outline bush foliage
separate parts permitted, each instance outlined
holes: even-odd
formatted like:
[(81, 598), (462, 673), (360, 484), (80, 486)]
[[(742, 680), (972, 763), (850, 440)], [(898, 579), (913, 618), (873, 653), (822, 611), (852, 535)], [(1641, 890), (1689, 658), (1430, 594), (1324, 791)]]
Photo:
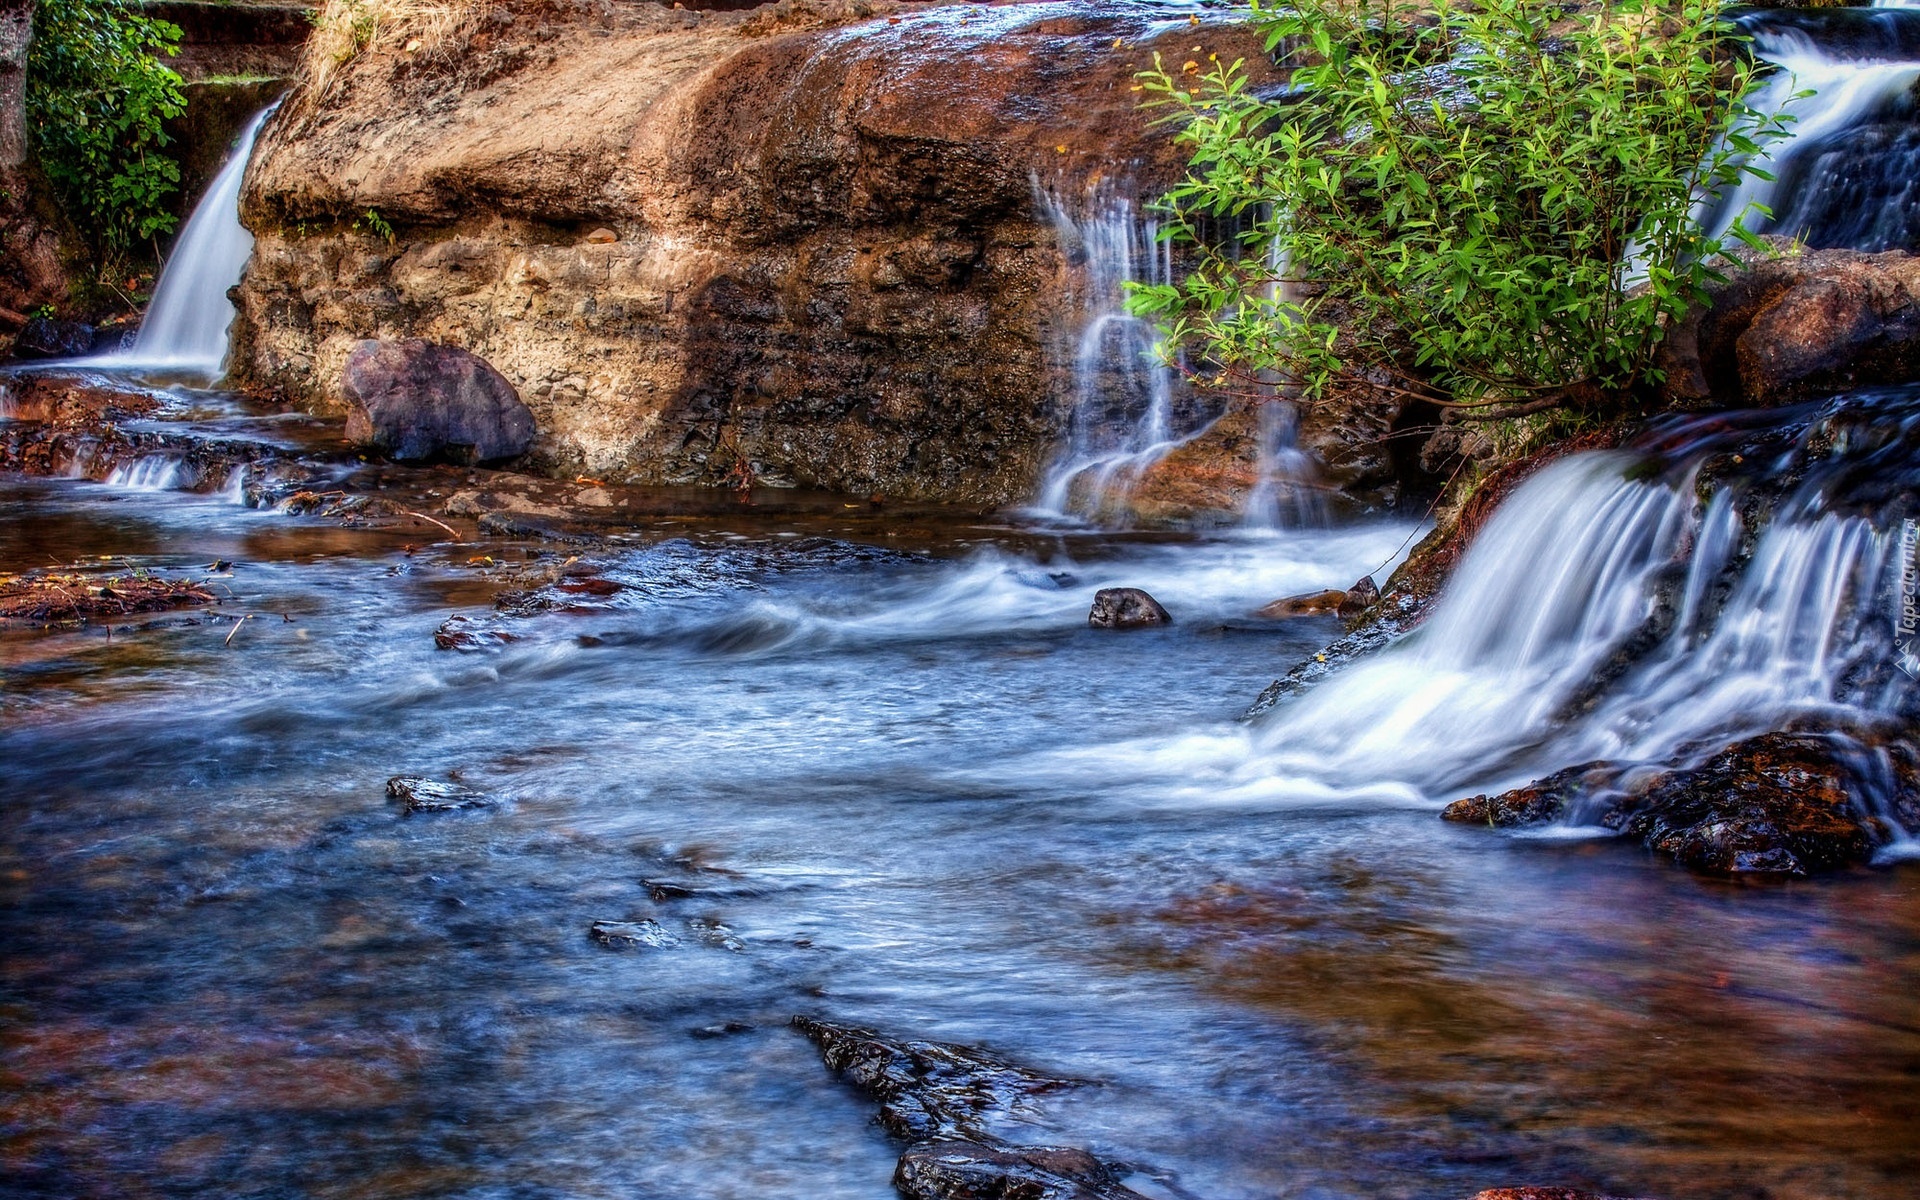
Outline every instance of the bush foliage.
[(1532, 0), (1418, 3), (1390, 0), (1253, 0), (1251, 18), (1263, 28), (1268, 49), (1302, 62), (1284, 92), (1257, 93), (1240, 62), (1160, 64), (1140, 77), (1149, 106), (1163, 109), (1192, 153), (1189, 177), (1166, 197), (1169, 235), (1191, 244), (1200, 266), (1184, 283), (1134, 288), (1134, 311), (1161, 319), (1174, 343), (1196, 346), (1225, 376), (1251, 382), (1291, 381), (1310, 397), (1358, 375), (1491, 416), (1581, 402), (1649, 380), (1652, 351), (1665, 324), (1702, 300), (1727, 247), (1703, 234), (1694, 214), (1699, 197), (1734, 184), (1782, 123), (1745, 105), (1757, 67), (1732, 52), (1722, 0), (1622, 0), (1578, 18)]
[(39, 0), (28, 62), (27, 109), (38, 157), (61, 202), (88, 237), (100, 266), (124, 256), (129, 248), (172, 229), (177, 219), (165, 206), (181, 181), (178, 164), (164, 151), (169, 140), (161, 125), (184, 109), (181, 79), (156, 57), (176, 53), (181, 30), (170, 23), (149, 17), (132, 0)]

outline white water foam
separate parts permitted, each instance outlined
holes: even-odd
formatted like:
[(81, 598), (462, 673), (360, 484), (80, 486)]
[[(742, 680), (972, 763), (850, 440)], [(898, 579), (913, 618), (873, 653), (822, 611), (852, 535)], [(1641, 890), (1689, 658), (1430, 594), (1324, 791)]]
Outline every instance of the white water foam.
[(1911, 682), (1870, 669), (1885, 652), (1880, 602), (1891, 585), (1897, 536), (1862, 517), (1828, 513), (1779, 518), (1762, 530), (1729, 591), (1724, 582), (1734, 549), (1747, 532), (1724, 499), (1701, 506), (1689, 478), (1643, 481), (1633, 477), (1634, 456), (1590, 452), (1545, 468), (1504, 503), (1469, 550), (1428, 622), (1405, 640), (1335, 675), (1250, 728), (1224, 728), (1052, 755), (1028, 768), (1114, 782), (1103, 787), (1186, 802), (1389, 803), (1436, 806), (1476, 790), (1499, 790), (1587, 760), (1666, 761), (1697, 745), (1716, 747), (1809, 717), (1869, 718), (1896, 710)]
[(110, 486), (132, 491), (151, 492), (174, 490), (185, 486), (182, 460), (176, 457), (165, 455), (148, 455), (114, 465), (103, 482)]

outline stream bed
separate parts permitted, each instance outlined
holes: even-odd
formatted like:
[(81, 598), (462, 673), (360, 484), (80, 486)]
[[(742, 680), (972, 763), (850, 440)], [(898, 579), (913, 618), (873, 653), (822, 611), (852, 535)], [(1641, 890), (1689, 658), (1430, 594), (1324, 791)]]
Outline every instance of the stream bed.
[[(1273, 597), (1343, 585), (1405, 551), (1408, 522), (1268, 534), (1126, 536), (930, 520), (883, 537), (818, 516), (663, 519), (591, 554), (618, 591), (517, 618), (493, 611), (498, 572), (567, 550), (498, 538), (463, 546), (249, 509), (214, 496), (18, 477), (0, 481), (0, 573), (89, 557), (198, 578), (219, 561), (220, 610), (142, 616), (112, 631), (0, 631), (0, 1191), (19, 1196), (886, 1197), (898, 1148), (788, 1022), (801, 1013), (976, 1047), (1083, 1085), (1004, 1118), (1010, 1140), (1080, 1146), (1136, 1167), (1128, 1184), (1150, 1197), (1464, 1197), (1483, 1187), (1545, 1182), (1672, 1199), (1911, 1197), (1920, 1162), (1920, 869), (1910, 862), (1759, 887), (1704, 879), (1611, 840), (1518, 838), (1437, 820), (1445, 796), (1228, 797), (1170, 784), (1164, 758), (1130, 781), (1126, 747), (1222, 737), (1259, 689), (1339, 632), (1332, 618), (1267, 625), (1244, 615)], [(1085, 628), (1093, 590), (1144, 586), (1176, 615), (1172, 628), (1120, 633)], [(406, 816), (383, 790), (400, 773), (459, 782), (492, 798), (487, 808)], [(517, 639), (472, 653), (435, 649), (434, 630), (457, 616)], [(643, 944), (612, 949), (589, 935), (595, 921), (640, 923)]]

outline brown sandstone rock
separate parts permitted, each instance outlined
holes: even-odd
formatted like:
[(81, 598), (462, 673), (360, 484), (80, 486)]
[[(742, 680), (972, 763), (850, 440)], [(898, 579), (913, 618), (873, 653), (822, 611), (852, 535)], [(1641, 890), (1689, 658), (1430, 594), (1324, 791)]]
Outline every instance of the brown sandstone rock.
[(1331, 589), (1319, 592), (1286, 597), (1272, 602), (1255, 611), (1254, 616), (1269, 619), (1285, 619), (1304, 616), (1335, 614), (1348, 601), (1348, 592)]
[[(1071, 350), (1083, 313), (1072, 299), (1076, 268), (1035, 201), (1036, 186), (1076, 197), (1097, 184), (1148, 197), (1182, 170), (1179, 147), (1139, 117), (1132, 75), (1159, 48), (1185, 59), (1197, 43), (1226, 61), (1267, 62), (1257, 34), (1241, 26), (1156, 24), (1150, 11), (1081, 1), (941, 10), (866, 1), (695, 15), (652, 5), (602, 6), (563, 1), (502, 4), (431, 56), (376, 44), (340, 66), (323, 93), (301, 92), (263, 132), (242, 209), (259, 242), (240, 296), (234, 353), (239, 377), (336, 411), (345, 400), (333, 386), (355, 341), (415, 337), (467, 348), (489, 360), (521, 393), (542, 432), (532, 463), (551, 472), (633, 483), (758, 482), (987, 506), (1028, 498), (1064, 426), (1072, 391)], [(371, 209), (399, 232), (391, 244), (352, 223)]]
[(399, 461), (445, 459), (466, 464), (513, 458), (525, 452), (535, 435), (533, 417), (511, 385), (484, 360), (461, 349), (410, 339), (398, 342), (362, 341), (355, 346), (343, 371), (342, 390), (350, 404), (345, 434), (350, 442), (377, 448)]
[(1749, 257), (1748, 266), (1715, 290), (1711, 304), (1671, 329), (1657, 356), (1669, 401), (1684, 406), (1772, 407), (1858, 387), (1905, 382), (1920, 376), (1920, 259), (1900, 251), (1869, 253), (1846, 250), (1808, 250), (1767, 258)]

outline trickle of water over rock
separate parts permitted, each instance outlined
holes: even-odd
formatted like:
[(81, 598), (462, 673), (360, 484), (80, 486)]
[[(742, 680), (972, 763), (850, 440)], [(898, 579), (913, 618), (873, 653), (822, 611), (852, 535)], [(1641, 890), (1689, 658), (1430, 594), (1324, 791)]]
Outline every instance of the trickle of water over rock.
[(1126, 312), (1127, 283), (1171, 283), (1175, 274), (1169, 248), (1160, 240), (1158, 220), (1140, 213), (1134, 200), (1103, 183), (1073, 192), (1043, 188), (1036, 182), (1036, 199), (1074, 267), (1074, 291), (1063, 299), (1076, 314), (1077, 335), (1072, 350), (1074, 396), (1064, 441), (1048, 469), (1035, 507), (1044, 513), (1095, 518), (1110, 514), (1148, 467), (1205, 427), (1217, 413), (1196, 411), (1180, 391), (1176, 369), (1160, 360), (1153, 323)]

